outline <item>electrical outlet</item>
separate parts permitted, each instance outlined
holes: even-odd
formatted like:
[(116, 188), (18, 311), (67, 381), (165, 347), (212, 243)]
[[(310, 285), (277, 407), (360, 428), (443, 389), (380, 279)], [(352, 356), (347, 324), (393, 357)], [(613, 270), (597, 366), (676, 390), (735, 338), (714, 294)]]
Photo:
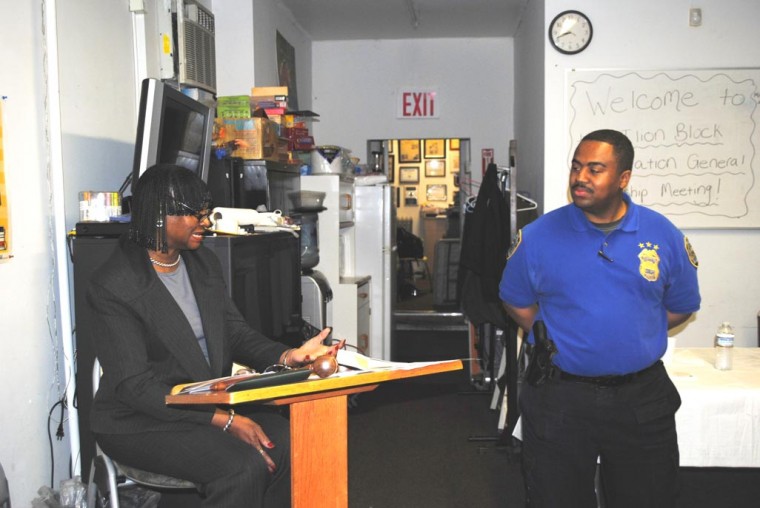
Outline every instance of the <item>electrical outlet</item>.
[(701, 26), (702, 22), (702, 13), (701, 8), (690, 8), (689, 13), (689, 26), (693, 27), (697, 27)]

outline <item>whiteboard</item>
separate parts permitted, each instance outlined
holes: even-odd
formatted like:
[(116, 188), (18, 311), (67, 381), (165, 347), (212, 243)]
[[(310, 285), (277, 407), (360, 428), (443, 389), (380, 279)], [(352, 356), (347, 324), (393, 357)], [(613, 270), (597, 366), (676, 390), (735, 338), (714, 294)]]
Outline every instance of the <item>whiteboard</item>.
[(760, 145), (760, 107), (760, 69), (736, 69), (643, 71), (624, 71), (574, 70), (567, 73), (570, 159), (581, 138), (591, 131), (609, 128), (624, 132), (634, 144), (635, 160), (628, 192), (634, 202), (654, 209), (665, 215), (677, 226), (683, 228), (760, 228), (760, 186), (756, 183), (759, 165), (757, 150)]

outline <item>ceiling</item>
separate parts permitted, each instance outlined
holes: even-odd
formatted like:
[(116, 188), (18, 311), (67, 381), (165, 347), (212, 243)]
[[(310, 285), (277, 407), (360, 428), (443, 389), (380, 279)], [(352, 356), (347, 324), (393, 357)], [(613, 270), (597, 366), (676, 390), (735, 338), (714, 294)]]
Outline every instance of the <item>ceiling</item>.
[[(314, 41), (364, 39), (459, 38), (490, 37), (513, 37), (516, 31), (525, 6), (529, 0), (280, 0), (292, 13), (295, 19)], [(417, 26), (412, 23), (416, 16)]]

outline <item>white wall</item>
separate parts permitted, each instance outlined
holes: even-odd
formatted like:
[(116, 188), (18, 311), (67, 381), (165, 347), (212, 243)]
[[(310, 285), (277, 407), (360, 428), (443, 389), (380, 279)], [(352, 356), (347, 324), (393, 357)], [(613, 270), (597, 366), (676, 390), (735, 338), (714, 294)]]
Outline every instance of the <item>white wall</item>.
[(218, 2), (214, 12), (216, 32), (215, 39), (217, 58), (217, 91), (219, 96), (249, 95), (254, 79), (254, 33), (252, 29), (253, 23), (253, 0), (227, 0)]
[(546, 40), (546, 33), (544, 29), (544, 3), (536, 0), (527, 3), (515, 40), (515, 138), (517, 142), (517, 158), (516, 181), (518, 190), (537, 201), (539, 205), (539, 212), (543, 211), (543, 196), (544, 176), (543, 167), (545, 100), (543, 91), (545, 71), (544, 45)]
[[(494, 148), (497, 162), (507, 164), (509, 140), (513, 137), (513, 39), (501, 38), (475, 39), (369, 40), (315, 42), (313, 52), (313, 109), (322, 116), (314, 125), (315, 140), (318, 145), (338, 145), (352, 150), (365, 163), (367, 139), (434, 138), (470, 138), (472, 142), (473, 178), (480, 181), (480, 154), (482, 148)], [(396, 118), (398, 88), (411, 87), (436, 87), (438, 91), (440, 117), (436, 119), (400, 120)]]
[[(12, 247), (16, 258), (0, 262), (0, 320), (2, 327), (0, 346), (0, 380), (4, 410), (0, 414), (0, 426), (3, 436), (0, 440), (0, 460), (8, 478), (13, 506), (30, 506), (34, 491), (50, 481), (51, 456), (48, 447), (46, 426), (49, 409), (64, 394), (58, 343), (46, 320), (55, 322), (54, 307), (50, 302), (49, 291), (53, 274), (53, 255), (50, 245), (50, 214), (46, 173), (45, 149), (44, 86), (42, 79), (42, 16), (39, 2), (24, 2), (14, 6), (13, 16), (0, 16), (0, 67), (0, 95), (8, 97), (2, 104), (4, 162), (12, 231)], [(53, 439), (57, 480), (68, 467), (68, 441), (59, 442)], [(54, 436), (57, 424), (52, 424)]]
[(217, 36), (216, 45), (218, 68), (217, 79), (218, 95), (249, 95), (253, 86), (275, 86), (279, 84), (277, 69), (276, 34), (278, 30), (294, 48), (296, 56), (296, 70), (298, 105), (299, 109), (307, 109), (311, 108), (312, 56), (311, 41), (300, 26), (294, 21), (290, 11), (283, 7), (275, 0), (217, 0), (214, 6), (215, 23)]
[[(641, 0), (637, 2), (578, 0), (571, 7), (588, 13), (594, 26), (593, 40), (589, 48), (577, 56), (564, 56), (552, 49), (546, 39), (549, 21), (559, 12), (570, 7), (563, 0), (545, 0), (545, 12), (535, 6), (540, 0), (531, 0), (520, 29), (519, 40), (527, 40), (539, 31), (543, 36), (545, 80), (532, 82), (536, 90), (543, 86), (545, 97), (544, 127), (545, 145), (541, 156), (531, 152), (522, 158), (523, 165), (544, 173), (543, 201), (547, 211), (565, 204), (569, 152), (565, 86), (566, 72), (571, 69), (680, 69), (760, 67), (760, 48), (755, 20), (760, 17), (760, 3), (743, 0), (703, 0), (697, 5), (687, 0), (664, 2), (657, 0)], [(696, 319), (678, 332), (679, 346), (710, 346), (715, 330), (721, 321), (728, 320), (737, 326), (737, 346), (757, 346), (757, 314), (760, 304), (760, 230), (686, 230), (700, 260), (699, 276), (703, 302)], [(695, 28), (688, 27), (688, 9), (693, 6), (702, 7), (703, 27)], [(522, 60), (525, 48), (518, 44), (521, 54), (515, 58)], [(543, 16), (543, 27), (537, 26), (537, 20)], [(528, 121), (527, 133), (532, 128)], [(760, 164), (754, 168), (760, 173)]]
[(61, 120), (63, 132), (63, 156), (67, 228), (74, 227), (79, 218), (78, 192), (83, 190), (116, 191), (132, 170), (136, 127), (137, 98), (135, 94), (135, 82), (132, 21), (127, 2), (103, 2), (99, 0), (59, 1), (58, 16), (58, 32), (60, 62)]
[[(72, 330), (61, 330), (62, 316), (55, 313), (62, 298), (57, 289), (58, 277), (65, 283), (71, 266), (67, 263), (56, 271), (54, 245), (64, 234), (53, 229), (53, 209), (61, 202), (51, 194), (53, 179), (62, 166), (63, 196), (66, 228), (72, 227), (78, 219), (78, 192), (83, 189), (116, 190), (131, 167), (135, 130), (135, 93), (131, 15), (125, 2), (102, 2), (98, 0), (41, 0), (14, 4), (13, 15), (0, 18), (0, 67), (0, 95), (8, 96), (3, 105), (4, 157), (8, 195), (10, 203), (14, 258), (0, 263), (0, 286), (2, 337), (0, 344), (0, 383), (6, 387), (1, 398), (5, 409), (0, 416), (3, 437), (0, 441), (0, 460), (8, 477), (13, 506), (30, 506), (41, 486), (50, 485), (51, 460), (55, 459), (54, 487), (70, 475), (69, 427), (64, 425), (65, 437), (59, 441), (55, 436), (60, 414), (58, 407), (52, 414), (53, 456), (48, 443), (47, 419), (51, 407), (64, 395), (65, 383), (62, 338)], [(48, 78), (43, 69), (46, 58), (53, 60), (43, 34), (43, 7), (50, 12), (56, 6), (58, 41), (62, 161), (48, 149), (56, 134), (45, 106)]]
[[(0, 461), (8, 478), (13, 506), (30, 506), (40, 486), (51, 484), (51, 462), (55, 462), (53, 486), (70, 476), (69, 426), (64, 426), (65, 436), (60, 440), (55, 437), (60, 415), (59, 406), (51, 413), (52, 452), (48, 440), (48, 412), (65, 394), (63, 337), (72, 331), (61, 329), (62, 317), (56, 309), (66, 298), (57, 292), (59, 278), (65, 286), (71, 265), (56, 267), (55, 243), (65, 235), (53, 227), (54, 207), (63, 205), (66, 228), (72, 227), (78, 219), (78, 191), (89, 189), (117, 189), (130, 166), (135, 133), (135, 108), (131, 19), (126, 2), (102, 2), (95, 0), (44, 2), (40, 0), (15, 4), (13, 15), (0, 18), (0, 95), (7, 97), (3, 102), (3, 154), (11, 224), (13, 259), (0, 262), (0, 322), (3, 326), (0, 344), (0, 383), (4, 386), (0, 424), (4, 437), (0, 441)], [(45, 41), (43, 12), (52, 12), (56, 7), (60, 74), (49, 76), (45, 70), (45, 61), (54, 62), (53, 45)], [(46, 104), (48, 82), (57, 76), (60, 80), (60, 136), (54, 130)], [(63, 180), (63, 197), (53, 198), (53, 179)], [(50, 145), (58, 138), (61, 143), (61, 159), (50, 153)]]

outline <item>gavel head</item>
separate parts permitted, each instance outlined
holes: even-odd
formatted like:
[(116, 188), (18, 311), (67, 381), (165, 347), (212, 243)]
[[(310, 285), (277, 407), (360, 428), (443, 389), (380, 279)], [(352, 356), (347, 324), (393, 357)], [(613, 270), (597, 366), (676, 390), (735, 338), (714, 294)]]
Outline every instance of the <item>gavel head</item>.
[(324, 355), (316, 358), (314, 362), (308, 367), (321, 378), (325, 378), (337, 372), (338, 370), (338, 365), (337, 360), (334, 356), (328, 355)]

